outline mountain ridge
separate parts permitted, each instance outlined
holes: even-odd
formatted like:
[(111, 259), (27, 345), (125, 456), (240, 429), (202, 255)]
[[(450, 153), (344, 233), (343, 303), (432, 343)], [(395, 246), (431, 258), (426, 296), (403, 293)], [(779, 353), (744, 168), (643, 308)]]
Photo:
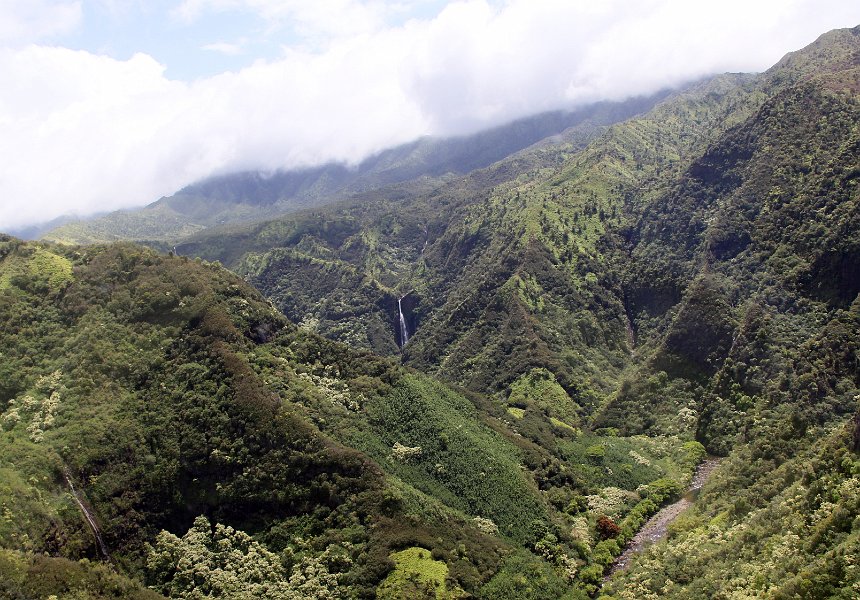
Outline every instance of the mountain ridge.
[(597, 127), (625, 118), (642, 110), (666, 95), (669, 91), (662, 91), (647, 97), (635, 97), (622, 102), (600, 102), (576, 110), (547, 112), (469, 135), (444, 138), (425, 137), (369, 156), (354, 166), (331, 162), (320, 166), (268, 173), (253, 171), (211, 177), (186, 187), (141, 209), (118, 211), (105, 216), (64, 225), (41, 234), (43, 239), (73, 243), (92, 243), (124, 239), (171, 242), (214, 226), (256, 221), (301, 209), (319, 206), (366, 192), (414, 180), (419, 187), (441, 183), (446, 179), (486, 166), (552, 136), (564, 137), (565, 131), (578, 125)]
[[(389, 186), (264, 222), (201, 231), (159, 252), (130, 244), (75, 246), (0, 238), (0, 472), (0, 547), (0, 581), (17, 595), (64, 595), (74, 577), (80, 597), (106, 598), (111, 588), (180, 598), (241, 592), (250, 597), (354, 598), (619, 599), (746, 597), (853, 598), (860, 584), (854, 558), (860, 551), (860, 176), (860, 27), (827, 33), (760, 75), (724, 74), (672, 94), (632, 119), (596, 128), (588, 122), (568, 131), (566, 140), (541, 143), (463, 176)], [(669, 538), (632, 560), (627, 570), (603, 576), (648, 516), (679, 495), (706, 452), (725, 457), (694, 503), (669, 528)], [(67, 471), (86, 494), (120, 574), (109, 582), (95, 561), (99, 550), (62, 477)], [(399, 335), (401, 319), (409, 326), (409, 341)]]

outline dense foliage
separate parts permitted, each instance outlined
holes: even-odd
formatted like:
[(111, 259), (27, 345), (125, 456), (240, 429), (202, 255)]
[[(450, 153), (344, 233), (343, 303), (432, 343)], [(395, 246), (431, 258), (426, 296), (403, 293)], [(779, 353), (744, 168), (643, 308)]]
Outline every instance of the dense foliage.
[(830, 431), (814, 431), (812, 439), (759, 440), (737, 452), (713, 478), (692, 511), (674, 524), (671, 543), (655, 547), (640, 557), (623, 577), (610, 581), (605, 599), (696, 598), (730, 597), (741, 594), (781, 599), (798, 598), (856, 598), (860, 590), (860, 573), (855, 561), (860, 553), (860, 457), (849, 449), (851, 430), (842, 426)]
[[(0, 248), (0, 510), (0, 561), (11, 596), (38, 593), (100, 598), (116, 589), (181, 597), (584, 598), (836, 597), (856, 597), (860, 460), (860, 101), (860, 28), (833, 32), (759, 76), (727, 75), (698, 83), (670, 96), (642, 115), (607, 128), (581, 122), (556, 143), (544, 143), (462, 177), (371, 190), (349, 201), (232, 231), (192, 236), (176, 246), (179, 253), (224, 262), (246, 280), (211, 262), (129, 246), (64, 247), (3, 238)], [(648, 518), (680, 495), (705, 452), (727, 456), (691, 509), (671, 525), (671, 536), (603, 583), (611, 564)], [(116, 572), (108, 571), (84, 511), (91, 512)], [(411, 338), (401, 343), (400, 309)]]
[[(29, 586), (96, 599), (117, 587), (144, 594), (134, 578), (171, 597), (368, 597), (380, 583), (392, 598), (414, 584), (413, 570), (444, 572), (445, 594), (483, 595), (484, 585), (504, 585), (509, 554), (533, 551), (534, 577), (551, 582), (549, 589), (575, 589), (577, 568), (589, 562), (591, 530), (600, 516), (588, 510), (587, 498), (603, 494), (602, 469), (581, 467), (574, 428), (563, 423), (568, 445), (555, 444), (553, 435), (534, 434), (543, 446), (527, 439), (509, 420), (510, 414), (486, 397), (464, 394), (383, 359), (331, 342), (291, 325), (253, 289), (220, 266), (127, 245), (79, 248), (25, 243), (7, 237), (2, 240), (0, 269), (4, 386), (0, 406), (0, 500), (3, 512), (0, 533), (12, 593), (26, 594)], [(621, 450), (600, 459), (620, 473), (616, 514), (624, 514), (640, 496), (635, 487), (664, 475), (682, 478), (691, 468), (680, 440), (667, 438), (661, 445), (645, 438), (626, 443), (638, 449), (637, 459)], [(106, 557), (118, 574), (104, 581)], [(36, 577), (38, 570), (57, 571), (56, 579)], [(412, 556), (409, 549), (419, 548), (433, 563)], [(83, 562), (40, 559), (43, 553)], [(655, 461), (652, 468), (639, 471), (637, 461)], [(569, 532), (579, 522), (582, 540)], [(566, 399), (560, 387), (556, 405)]]

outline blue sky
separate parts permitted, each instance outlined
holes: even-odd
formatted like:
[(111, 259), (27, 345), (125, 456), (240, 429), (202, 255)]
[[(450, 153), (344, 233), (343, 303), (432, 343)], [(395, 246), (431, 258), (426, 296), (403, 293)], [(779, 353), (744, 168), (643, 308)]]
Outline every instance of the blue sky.
[(292, 32), (286, 31), (277, 37), (266, 35), (266, 21), (252, 11), (236, 10), (209, 12), (190, 22), (171, 14), (171, 2), (132, 2), (119, 3), (83, 2), (80, 25), (68, 34), (56, 37), (60, 45), (126, 60), (139, 52), (146, 53), (165, 66), (165, 77), (185, 80), (214, 75), (226, 70), (236, 70), (251, 64), (257, 59), (274, 60), (280, 55), (281, 44), (295, 43)]
[(763, 71), (787, 52), (801, 48), (829, 29), (860, 25), (860, 3), (855, 0), (494, 0), (399, 0), (0, 0), (0, 177), (0, 231), (46, 221), (66, 213), (79, 215), (144, 205), (206, 176), (240, 170), (294, 168), (333, 160), (353, 164), (369, 154), (420, 136), (467, 133), (536, 112), (651, 92), (722, 71)]
[(124, 60), (131, 58), (136, 53), (146, 53), (165, 67), (165, 76), (171, 79), (190, 80), (245, 68), (260, 60), (275, 61), (291, 48), (319, 51), (338, 34), (401, 26), (408, 21), (432, 19), (449, 3), (442, 0), (410, 0), (398, 2), (356, 2), (336, 0), (305, 0), (298, 2), (287, 0), (76, 0), (62, 1), (28, 0), (0, 1), (0, 11), (5, 6), (23, 22), (40, 20), (52, 11), (63, 15), (53, 31), (24, 37), (28, 41), (38, 41)]

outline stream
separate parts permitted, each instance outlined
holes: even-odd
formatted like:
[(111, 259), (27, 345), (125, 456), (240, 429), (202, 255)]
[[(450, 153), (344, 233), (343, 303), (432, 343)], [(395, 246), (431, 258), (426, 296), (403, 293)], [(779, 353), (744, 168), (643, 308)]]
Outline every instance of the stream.
[(681, 513), (692, 505), (699, 491), (720, 462), (721, 458), (709, 457), (697, 467), (690, 485), (687, 491), (681, 499), (670, 505), (663, 508), (652, 517), (646, 523), (630, 541), (611, 567), (610, 574), (627, 568), (635, 555), (651, 545), (665, 538), (668, 533), (668, 527)]

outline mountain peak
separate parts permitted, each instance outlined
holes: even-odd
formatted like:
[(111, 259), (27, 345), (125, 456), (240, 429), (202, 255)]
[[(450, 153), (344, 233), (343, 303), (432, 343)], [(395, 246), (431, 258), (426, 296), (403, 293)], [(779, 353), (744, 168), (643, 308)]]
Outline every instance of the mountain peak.
[(860, 25), (852, 28), (836, 29), (821, 35), (812, 43), (801, 49), (787, 54), (766, 73), (781, 81), (786, 77), (791, 82), (809, 78), (827, 78), (827, 74), (840, 73), (857, 70), (860, 65)]

